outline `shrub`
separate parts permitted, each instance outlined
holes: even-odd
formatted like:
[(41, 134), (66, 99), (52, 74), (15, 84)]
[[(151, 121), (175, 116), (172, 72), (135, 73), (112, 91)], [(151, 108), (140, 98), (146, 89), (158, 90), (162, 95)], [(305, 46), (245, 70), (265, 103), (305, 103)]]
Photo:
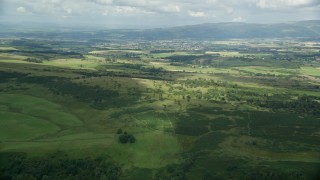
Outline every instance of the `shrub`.
[(134, 143), (136, 140), (134, 136), (130, 134), (121, 134), (119, 137), (119, 142), (123, 144), (128, 143)]

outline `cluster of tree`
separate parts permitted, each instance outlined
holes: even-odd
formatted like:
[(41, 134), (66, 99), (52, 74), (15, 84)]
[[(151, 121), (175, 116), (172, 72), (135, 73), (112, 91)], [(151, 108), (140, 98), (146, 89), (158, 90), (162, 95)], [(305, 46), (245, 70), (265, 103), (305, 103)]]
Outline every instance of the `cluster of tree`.
[(171, 61), (170, 66), (185, 66), (185, 64), (184, 63), (176, 62), (172, 62)]
[(31, 158), (22, 153), (1, 153), (0, 178), (4, 180), (19, 179), (23, 180), (25, 179), (36, 180), (73, 179), (101, 179), (114, 180), (119, 178), (121, 173), (121, 167), (112, 162), (109, 157), (89, 158), (85, 158), (77, 159), (68, 157), (68, 155), (63, 152), (59, 151), (57, 152), (46, 156)]
[(178, 62), (188, 64), (195, 64), (199, 63), (199, 60), (203, 61), (204, 60), (210, 61), (213, 57), (212, 55), (175, 55), (173, 56), (167, 57), (167, 59), (168, 59), (172, 62)]
[(144, 65), (142, 64), (131, 64), (125, 63), (127, 64), (121, 64), (117, 65), (123, 68), (125, 68), (139, 70), (142, 68), (143, 68)]
[(313, 98), (308, 96), (302, 96), (297, 99), (298, 100), (289, 101), (285, 101), (267, 100), (263, 101), (259, 100), (250, 100), (247, 102), (263, 107), (270, 108), (274, 110), (288, 110), (297, 112), (308, 113), (316, 115), (319, 115), (320, 113), (320, 103)]
[(192, 159), (186, 159), (185, 162), (180, 165), (169, 165), (165, 168), (161, 170), (157, 173), (155, 175), (155, 179), (158, 180), (170, 179), (171, 180), (185, 180), (187, 179), (186, 174), (191, 170), (194, 165), (194, 160)]
[(120, 67), (125, 68), (137, 70), (144, 72), (152, 73), (156, 73), (163, 72), (164, 70), (163, 68), (159, 67), (160, 68), (152, 67), (148, 67), (143, 64), (123, 64), (119, 65)]
[(28, 62), (39, 63), (43, 63), (43, 60), (36, 58), (28, 58), (24, 60)]
[(150, 53), (171, 53), (175, 52), (175, 50), (151, 50)]
[[(169, 80), (169, 78), (162, 76), (164, 73), (163, 74), (155, 73), (151, 73), (137, 72), (130, 71), (114, 72), (108, 70), (118, 68), (122, 70), (123, 70), (123, 68), (122, 64), (120, 65), (102, 65), (96, 68), (100, 71), (92, 72), (81, 70), (73, 70), (73, 72), (78, 74), (83, 75), (82, 78), (95, 77), (111, 76), (112, 77), (121, 77), (138, 78), (156, 80)], [(161, 67), (160, 70), (161, 71), (162, 71)], [(127, 66), (130, 67), (130, 66), (131, 65)], [(60, 71), (58, 70), (57, 70), (55, 71)], [(80, 77), (77, 78), (80, 79)]]
[(44, 43), (34, 40), (35, 41), (31, 40), (22, 38), (18, 40), (15, 40), (11, 41), (9, 45), (14, 46), (19, 46), (17, 47), (21, 46), (28, 47), (35, 49), (45, 49), (49, 48), (45, 46)]
[(236, 57), (221, 57), (212, 62), (211, 60), (211, 65), (214, 67), (221, 67), (225, 68), (234, 67), (255, 66), (277, 67), (286, 68), (290, 68), (294, 69), (295, 68), (299, 68), (302, 63), (298, 61), (278, 60), (273, 59), (269, 57), (266, 59), (255, 57), (256, 58)]
[(216, 80), (210, 80), (202, 78), (197, 78), (199, 79), (189, 79), (181, 81), (178, 82), (186, 87), (194, 88), (199, 87), (210, 87), (214, 86), (227, 87), (237, 87), (237, 85), (235, 84), (230, 84), (226, 81)]
[[(311, 178), (308, 178), (302, 173), (298, 171), (287, 171), (279, 170), (268, 168), (261, 167), (261, 169), (255, 168), (250, 168), (246, 170), (242, 170), (242, 171), (236, 166), (230, 166), (223, 172), (212, 172), (208, 171), (204, 173), (202, 178), (198, 178), (203, 180), (212, 179), (233, 179), (254, 180), (304, 180), (309, 179)], [(317, 178), (319, 177), (315, 177), (311, 179), (319, 179)]]
[(118, 128), (117, 134), (119, 135), (118, 139), (120, 143), (124, 144), (129, 143), (134, 143), (136, 142), (136, 138), (131, 134), (128, 134), (128, 133), (124, 131), (120, 128), (119, 130)]
[(105, 62), (116, 62), (116, 59), (107, 57), (106, 59), (105, 57)]
[(240, 100), (247, 101), (247, 100), (249, 101), (258, 99), (259, 100), (265, 100), (267, 95), (265, 94), (261, 94), (257, 92), (249, 91), (245, 89), (240, 89), (241, 88), (237, 89), (229, 89), (226, 93), (227, 98), (232, 101), (242, 101)]
[(57, 55), (67, 56), (80, 57), (80, 58), (85, 57), (81, 54), (76, 52), (71, 52), (58, 50), (54, 50), (48, 49), (50, 50), (39, 50), (25, 51), (27, 50), (22, 51), (20, 50), (16, 52), (24, 53), (28, 53), (37, 54), (37, 55), (41, 54), (48, 55), (46, 54)]
[(100, 57), (105, 57), (107, 59), (115, 59), (113, 60), (120, 59), (126, 59), (131, 58), (135, 59), (140, 58), (141, 54), (139, 53), (131, 53), (125, 52), (127, 53), (121, 52), (120, 51), (118, 52), (111, 53), (111, 52), (107, 54), (103, 53), (91, 53), (94, 55)]
[(143, 67), (139, 70), (146, 72), (153, 73), (159, 73), (164, 71), (165, 70), (161, 67), (158, 68), (154, 67)]
[(279, 75), (267, 73), (263, 74), (265, 73), (255, 73), (250, 71), (238, 69), (232, 68), (232, 69), (240, 72), (243, 73), (247, 74), (251, 76), (258, 76), (271, 77), (282, 76), (280, 75)]
[[(83, 58), (85, 57), (81, 54), (80, 53), (68, 52), (58, 51), (60, 52), (52, 51), (48, 51), (50, 52), (44, 51), (27, 51), (17, 50), (13, 50), (11, 51), (15, 51), (11, 53), (13, 53), (20, 54), (26, 56), (30, 56), (35, 57), (32, 59), (50, 60), (50, 59), (63, 58)], [(25, 61), (27, 61), (26, 59)]]
[(298, 53), (294, 53), (294, 57), (298, 57), (304, 59), (308, 58), (315, 59), (315, 58), (320, 56), (320, 53), (318, 52), (303, 52), (305, 53), (300, 52)]
[(255, 168), (257, 169), (253, 169), (250, 171), (248, 171), (241, 175), (240, 176), (241, 178), (239, 179), (255, 180), (259, 179), (260, 180), (282, 180), (289, 179), (302, 180), (307, 179), (304, 174), (298, 171), (284, 171), (268, 168), (259, 168), (261, 169)]
[(13, 72), (0, 71), (0, 83), (3, 83), (12, 78), (19, 78), (27, 76), (28, 74), (23, 73)]

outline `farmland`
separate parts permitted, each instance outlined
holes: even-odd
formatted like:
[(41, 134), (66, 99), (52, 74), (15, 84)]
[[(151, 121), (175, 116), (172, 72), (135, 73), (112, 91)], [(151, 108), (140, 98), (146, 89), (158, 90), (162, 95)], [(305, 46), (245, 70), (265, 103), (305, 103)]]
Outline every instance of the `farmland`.
[[(70, 177), (77, 179), (80, 171), (86, 172), (88, 177), (99, 179), (108, 176), (115, 179), (318, 179), (320, 170), (320, 49), (316, 42), (293, 39), (257, 39), (253, 40), (239, 39), (213, 41), (178, 40), (166, 41), (146, 41), (142, 40), (126, 41), (110, 40), (102, 43), (93, 40), (85, 42), (74, 39), (63, 43), (49, 39), (4, 39), (0, 39), (0, 134), (1, 178), (22, 178), (53, 179)], [(62, 169), (60, 174), (49, 167), (59, 167), (53, 158), (58, 158), (60, 163), (70, 164), (74, 169)], [(135, 138), (127, 143), (121, 143), (120, 138), (123, 134)], [(48, 161), (53, 165), (44, 165), (47, 169), (40, 172), (36, 170), (41, 163)], [(104, 170), (97, 173), (91, 172), (89, 167), (93, 166)], [(85, 165), (77, 167), (72, 162)]]

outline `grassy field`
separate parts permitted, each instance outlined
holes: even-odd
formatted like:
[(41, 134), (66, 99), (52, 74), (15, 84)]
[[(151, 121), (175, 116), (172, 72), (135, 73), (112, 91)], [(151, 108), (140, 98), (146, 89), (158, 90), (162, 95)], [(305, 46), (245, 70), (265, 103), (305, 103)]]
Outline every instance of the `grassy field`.
[(28, 57), (26, 56), (18, 55), (14, 54), (4, 53), (0, 53), (0, 58), (2, 63), (2, 61), (15, 60), (22, 60)]
[[(219, 52), (220, 56), (203, 56), (206, 51), (193, 51), (181, 50), (181, 46), (168, 53), (155, 49), (157, 53), (148, 53), (151, 49), (133, 50), (118, 50), (110, 44), (110, 50), (100, 50), (93, 45), (84, 50), (80, 48), (83, 56), (56, 52), (52, 54), (24, 51), (14, 54), (9, 52), (19, 48), (9, 46), (0, 48), (0, 154), (6, 159), (21, 157), (10, 153), (25, 153), (29, 158), (52, 157), (52, 153), (65, 152), (68, 157), (77, 159), (109, 157), (113, 163), (121, 168), (121, 179), (266, 179), (272, 174), (275, 178), (294, 179), (316, 179), (320, 164), (320, 123), (319, 64), (312, 59), (305, 59), (303, 65), (296, 61), (297, 57), (290, 62), (277, 54), (272, 54), (280, 63), (273, 64), (274, 60), (262, 59), (272, 56), (251, 48), (282, 48), (271, 40), (261, 42), (240, 40), (207, 42), (202, 45), (211, 52)], [(196, 59), (185, 62), (170, 60), (174, 56), (191, 56)], [(136, 140), (131, 143), (121, 143), (121, 136), (132, 135)], [(26, 58), (44, 59), (40, 63), (28, 62)], [(221, 45), (227, 49), (230, 44), (235, 50), (221, 51)], [(250, 52), (243, 52), (242, 46), (250, 47)], [(212, 58), (204, 64), (199, 63), (204, 58)], [(294, 51), (285, 58), (293, 56), (298, 52)], [(250, 55), (256, 58), (239, 59)], [(296, 64), (285, 68), (285, 63)], [(290, 40), (288, 47), (295, 48)], [(63, 49), (78, 49), (72, 46)], [(317, 52), (317, 47), (313, 50), (307, 53)], [(32, 49), (30, 46), (18, 49)], [(160, 46), (156, 42), (153, 47)]]
[(29, 140), (43, 135), (57, 132), (57, 131), (61, 129), (56, 125), (47, 121), (30, 116), (17, 113), (7, 112), (0, 111), (1, 119), (1, 140), (4, 141), (18, 141)]
[(12, 47), (0, 47), (0, 50), (6, 50), (4, 51), (11, 50), (18, 50), (16, 48)]
[(302, 74), (316, 77), (320, 77), (320, 71), (319, 67), (302, 67), (300, 71), (301, 71)]
[(146, 53), (144, 51), (134, 50), (99, 50), (97, 51), (92, 51), (88, 53), (91, 54), (115, 54), (130, 53), (138, 54), (142, 54)]
[(54, 59), (56, 60), (46, 61), (42, 64), (52, 66), (63, 67), (77, 69), (86, 69), (93, 70), (101, 64), (103, 64), (102, 63), (96, 60), (92, 60), (74, 59)]

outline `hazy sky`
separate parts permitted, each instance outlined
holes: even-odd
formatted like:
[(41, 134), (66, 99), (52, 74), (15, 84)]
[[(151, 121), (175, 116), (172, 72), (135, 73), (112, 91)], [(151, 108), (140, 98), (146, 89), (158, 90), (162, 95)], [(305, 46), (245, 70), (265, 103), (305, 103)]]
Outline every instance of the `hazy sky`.
[(22, 24), (35, 23), (55, 24), (67, 26), (77, 25), (84, 26), (97, 26), (113, 28), (144, 28), (206, 23), (219, 22), (228, 22), (273, 23), (316, 19), (320, 19), (320, 0), (0, 0), (0, 22), (10, 22)]

